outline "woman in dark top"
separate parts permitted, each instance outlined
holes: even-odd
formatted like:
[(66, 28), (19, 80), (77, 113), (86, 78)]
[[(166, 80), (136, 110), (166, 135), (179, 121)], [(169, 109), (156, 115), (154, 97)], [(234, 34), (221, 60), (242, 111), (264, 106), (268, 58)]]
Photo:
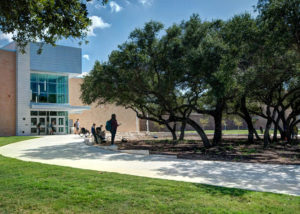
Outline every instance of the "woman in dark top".
[(116, 116), (115, 114), (112, 114), (111, 119), (111, 131), (110, 129), (111, 135), (111, 145), (114, 145), (114, 141), (117, 130), (117, 129), (120, 124), (117, 123)]

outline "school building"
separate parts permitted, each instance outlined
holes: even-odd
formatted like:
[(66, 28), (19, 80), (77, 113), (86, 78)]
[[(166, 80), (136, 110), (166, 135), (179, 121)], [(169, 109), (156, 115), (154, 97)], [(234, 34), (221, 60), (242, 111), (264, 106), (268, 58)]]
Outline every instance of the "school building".
[(104, 124), (110, 117), (112, 113), (117, 114), (118, 121), (122, 123), (119, 129), (122, 132), (139, 132), (139, 121), (133, 111), (114, 105), (108, 105), (98, 106), (94, 104), (87, 106), (82, 103), (80, 99), (80, 86), (82, 79), (76, 77), (82, 73), (82, 53), (80, 48), (77, 48), (58, 45), (54, 47), (53, 46), (44, 44), (42, 48), (42, 53), (38, 55), (39, 44), (31, 43), (26, 46), (24, 54), (19, 50), (15, 42), (13, 42), (1, 48), (0, 49), (0, 136), (27, 135), (37, 135), (37, 125), (39, 124), (41, 134), (48, 134), (48, 128), (49, 124), (53, 123), (57, 134), (69, 134), (76, 119), (79, 119), (81, 127), (89, 129), (93, 123), (106, 125)]

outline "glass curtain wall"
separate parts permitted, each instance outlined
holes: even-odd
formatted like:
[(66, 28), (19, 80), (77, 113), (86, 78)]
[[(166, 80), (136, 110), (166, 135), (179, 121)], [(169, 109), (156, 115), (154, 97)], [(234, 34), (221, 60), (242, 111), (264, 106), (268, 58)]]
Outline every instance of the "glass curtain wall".
[(31, 73), (31, 85), (32, 95), (31, 102), (42, 103), (56, 103), (63, 104), (68, 103), (68, 76), (57, 75), (53, 74), (49, 74)]

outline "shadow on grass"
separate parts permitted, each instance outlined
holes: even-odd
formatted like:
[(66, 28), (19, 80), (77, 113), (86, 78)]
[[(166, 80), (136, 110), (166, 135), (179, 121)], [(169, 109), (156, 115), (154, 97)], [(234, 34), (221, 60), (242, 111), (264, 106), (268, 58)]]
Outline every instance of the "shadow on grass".
[(204, 184), (195, 184), (197, 183), (194, 184), (197, 188), (201, 188), (202, 191), (213, 196), (224, 196), (226, 195), (235, 197), (239, 197), (244, 195), (248, 193), (249, 193), (250, 190), (245, 190), (234, 188), (222, 187), (210, 185)]

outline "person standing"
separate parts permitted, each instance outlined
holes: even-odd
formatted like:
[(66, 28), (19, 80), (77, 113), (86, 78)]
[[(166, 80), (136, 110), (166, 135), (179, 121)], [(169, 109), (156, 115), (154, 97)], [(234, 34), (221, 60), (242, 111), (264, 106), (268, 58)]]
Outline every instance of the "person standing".
[(56, 127), (56, 122), (54, 121), (52, 121), (51, 126), (52, 131), (52, 135), (56, 132), (55, 125)]
[(91, 132), (94, 137), (96, 144), (98, 144), (97, 134), (96, 133), (96, 129), (95, 125), (97, 124), (93, 123), (91, 130)]
[(109, 131), (111, 132), (111, 145), (114, 145), (115, 136), (117, 131), (118, 126), (122, 125), (120, 124), (118, 124), (116, 118), (116, 114), (112, 114), (111, 119), (109, 122), (110, 122), (110, 126), (111, 126)]
[(37, 130), (39, 136), (40, 134), (40, 130), (41, 124), (40, 121), (37, 125)]
[(74, 134), (80, 134), (79, 130), (80, 126), (80, 124), (79, 119), (77, 119), (74, 125), (75, 125), (75, 126), (76, 133)]

